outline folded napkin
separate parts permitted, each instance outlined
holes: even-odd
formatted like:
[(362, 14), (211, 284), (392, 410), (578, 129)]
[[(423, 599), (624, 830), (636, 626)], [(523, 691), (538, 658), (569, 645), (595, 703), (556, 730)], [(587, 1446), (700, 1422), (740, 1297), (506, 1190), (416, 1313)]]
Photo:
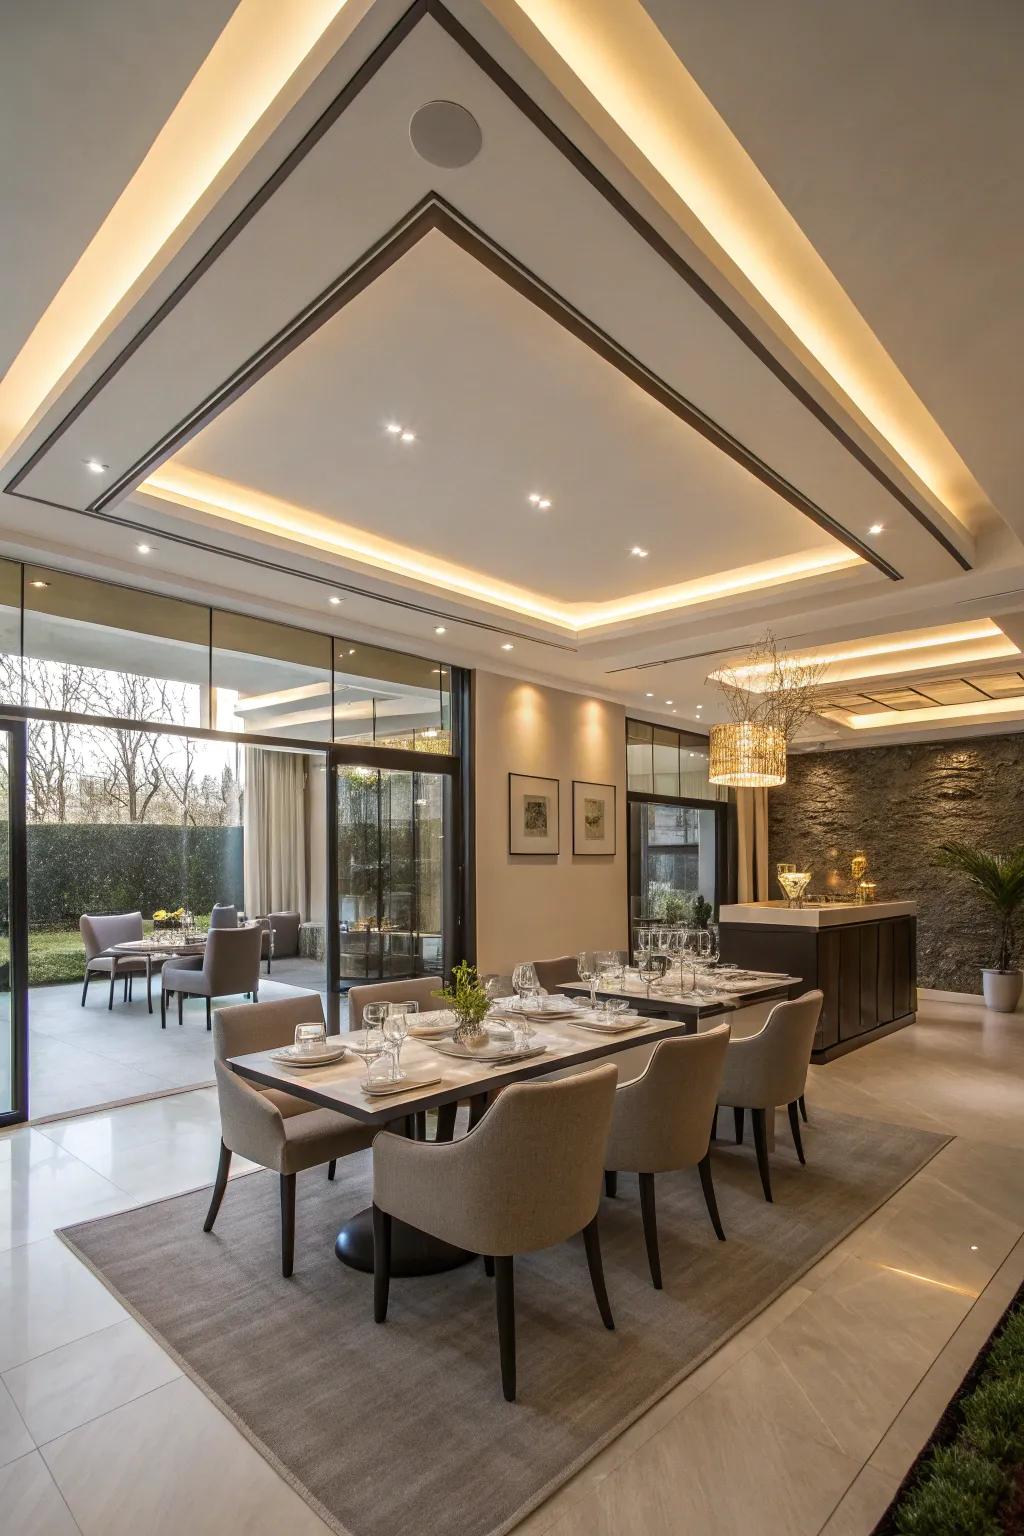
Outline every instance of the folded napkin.
[(416, 1014), (414, 1023), (408, 1028), (408, 1035), (412, 1037), (429, 1038), (447, 1033), (454, 1029), (457, 1023), (456, 1017), (450, 1010), (436, 1010)]

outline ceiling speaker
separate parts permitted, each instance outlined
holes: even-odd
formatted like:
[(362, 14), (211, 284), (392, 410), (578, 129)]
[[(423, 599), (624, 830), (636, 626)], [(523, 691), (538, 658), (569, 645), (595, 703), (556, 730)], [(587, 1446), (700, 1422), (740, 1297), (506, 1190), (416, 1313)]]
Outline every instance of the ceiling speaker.
[(482, 132), (477, 121), (467, 109), (454, 102), (439, 100), (422, 105), (412, 116), (409, 127), (410, 139), (415, 150), (424, 160), (438, 167), (449, 169), (462, 167), (470, 163), (478, 154), (482, 146)]

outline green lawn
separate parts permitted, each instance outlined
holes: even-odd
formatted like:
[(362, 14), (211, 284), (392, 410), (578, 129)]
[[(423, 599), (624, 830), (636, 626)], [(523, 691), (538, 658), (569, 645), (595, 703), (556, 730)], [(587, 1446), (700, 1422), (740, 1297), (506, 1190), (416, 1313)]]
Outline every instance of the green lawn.
[[(33, 929), (30, 925), (29, 942), (29, 986), (36, 986), (82, 982), (84, 975), (84, 948), (78, 929), (57, 930), (49, 929)], [(4, 935), (0, 940), (0, 963), (6, 962), (9, 952), (8, 938)], [(201, 929), (208, 925), (208, 916), (197, 915), (196, 922)], [(146, 934), (152, 931), (152, 922), (144, 919), (143, 927)]]

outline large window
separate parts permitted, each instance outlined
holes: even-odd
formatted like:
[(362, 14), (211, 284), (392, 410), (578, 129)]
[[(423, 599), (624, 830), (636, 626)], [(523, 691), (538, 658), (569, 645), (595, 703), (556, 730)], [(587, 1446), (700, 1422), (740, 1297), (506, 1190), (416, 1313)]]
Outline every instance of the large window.
[(703, 737), (642, 721), (628, 720), (626, 742), (631, 926), (646, 922), (685, 922), (693, 919), (699, 899), (716, 911), (723, 894), (726, 793), (708, 782), (707, 742)]
[(335, 641), (334, 676), (334, 735), (337, 742), (446, 754), (452, 752), (451, 670), (439, 662), (395, 652), (356, 641)]

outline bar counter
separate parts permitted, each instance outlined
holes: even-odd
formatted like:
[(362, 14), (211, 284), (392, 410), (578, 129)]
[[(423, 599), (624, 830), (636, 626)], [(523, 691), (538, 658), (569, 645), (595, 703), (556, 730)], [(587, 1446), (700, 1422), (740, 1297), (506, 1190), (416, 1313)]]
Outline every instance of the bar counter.
[(784, 901), (724, 904), (719, 913), (721, 958), (745, 967), (788, 972), (801, 977), (801, 989), (820, 987), (825, 997), (811, 1060), (825, 1062), (913, 1022), (916, 1015), (916, 903), (899, 901), (789, 905)]

